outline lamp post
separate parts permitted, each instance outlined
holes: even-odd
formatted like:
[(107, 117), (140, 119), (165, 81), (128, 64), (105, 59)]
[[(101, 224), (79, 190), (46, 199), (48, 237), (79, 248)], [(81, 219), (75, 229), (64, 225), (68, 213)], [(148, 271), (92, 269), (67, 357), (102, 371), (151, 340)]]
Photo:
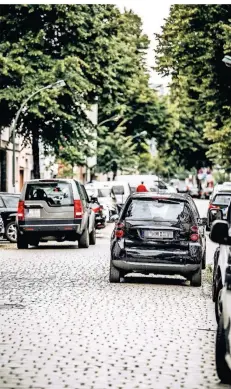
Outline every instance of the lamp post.
[(145, 130), (140, 133), (134, 136), (132, 136), (132, 140), (133, 139), (141, 137), (145, 137), (147, 135), (147, 131)]
[(112, 117), (103, 121), (98, 124), (98, 128), (99, 127), (106, 123), (110, 121), (116, 121), (120, 119), (122, 117), (119, 115), (115, 115), (117, 116), (112, 116)]
[(64, 80), (60, 80), (56, 82), (48, 85), (39, 89), (30, 95), (21, 105), (18, 111), (17, 112), (15, 117), (12, 122), (10, 129), (10, 134), (12, 134), (13, 152), (12, 176), (13, 190), (15, 194), (15, 191), (15, 166), (15, 153), (16, 149), (15, 140), (15, 135), (17, 123), (20, 115), (23, 109), (26, 105), (28, 101), (43, 90), (48, 89), (50, 89), (57, 86), (57, 87), (61, 87), (65, 86), (65, 82)]
[(231, 56), (225, 55), (223, 59), (222, 58), (222, 62), (224, 62), (227, 67), (231, 67)]

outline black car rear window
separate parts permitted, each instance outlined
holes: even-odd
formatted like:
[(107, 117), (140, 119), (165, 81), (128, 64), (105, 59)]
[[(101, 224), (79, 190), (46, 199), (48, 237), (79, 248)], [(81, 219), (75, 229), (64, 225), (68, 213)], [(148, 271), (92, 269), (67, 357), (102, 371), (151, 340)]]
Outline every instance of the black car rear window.
[(2, 198), (7, 208), (13, 208), (17, 209), (19, 199), (19, 195), (18, 197), (16, 196), (2, 196)]
[(71, 185), (66, 182), (51, 182), (43, 183), (40, 182), (36, 183), (32, 183), (27, 185), (25, 200), (36, 201), (45, 201), (51, 206), (58, 206), (73, 205), (73, 201)]
[(186, 212), (189, 218), (189, 215), (186, 211), (184, 202), (174, 201), (168, 201), (155, 199), (151, 200), (147, 199), (133, 199), (128, 208), (125, 217), (128, 218), (140, 220), (148, 220), (171, 221), (178, 221), (186, 216)]
[(214, 201), (213, 199), (213, 204), (225, 205), (229, 205), (231, 198), (231, 193), (229, 194), (218, 194), (216, 195)]

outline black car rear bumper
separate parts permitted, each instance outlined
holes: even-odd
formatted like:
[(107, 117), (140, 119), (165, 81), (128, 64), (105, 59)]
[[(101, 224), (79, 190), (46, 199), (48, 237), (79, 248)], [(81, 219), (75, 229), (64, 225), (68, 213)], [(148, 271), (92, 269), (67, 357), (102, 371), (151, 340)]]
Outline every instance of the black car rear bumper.
[(196, 263), (194, 264), (184, 264), (180, 265), (171, 263), (171, 264), (156, 263), (146, 262), (136, 262), (121, 260), (112, 260), (113, 265), (117, 268), (124, 270), (128, 272), (140, 272), (160, 274), (167, 275), (172, 275), (176, 274), (184, 276), (187, 276), (194, 273), (199, 269), (201, 265)]

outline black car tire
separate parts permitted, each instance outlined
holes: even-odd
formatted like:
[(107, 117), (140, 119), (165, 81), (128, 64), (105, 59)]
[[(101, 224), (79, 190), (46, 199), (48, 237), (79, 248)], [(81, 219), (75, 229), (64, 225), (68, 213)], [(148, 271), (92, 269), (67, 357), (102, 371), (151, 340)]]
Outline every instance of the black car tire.
[(110, 262), (110, 270), (109, 279), (110, 283), (120, 283), (120, 279), (121, 275), (119, 270), (113, 266), (112, 262)]
[(221, 314), (220, 298), (220, 294), (222, 290), (222, 285), (220, 279), (218, 285), (216, 289), (215, 302), (215, 314), (217, 323), (219, 323), (220, 318)]
[(206, 268), (206, 246), (204, 252), (202, 259), (202, 269), (205, 270)]
[(87, 227), (83, 232), (81, 236), (78, 241), (78, 247), (81, 248), (88, 248), (90, 243), (89, 240), (89, 232)]
[(217, 374), (219, 378), (223, 384), (231, 384), (231, 372), (229, 368), (225, 359), (226, 351), (226, 345), (225, 332), (223, 324), (223, 318), (221, 315), (218, 325), (216, 339), (216, 353), (215, 351), (216, 366)]
[[(17, 232), (16, 225), (15, 221), (13, 221), (9, 222), (6, 226), (5, 231), (5, 235), (8, 241), (10, 241), (12, 243), (16, 243), (17, 241)], [(13, 230), (15, 230), (15, 238), (13, 238)]]
[(196, 287), (200, 287), (202, 282), (202, 269), (200, 264), (200, 268), (191, 276), (191, 286)]
[(89, 235), (89, 241), (90, 245), (95, 245), (96, 243), (96, 231), (95, 227), (94, 227)]
[(28, 243), (27, 239), (23, 236), (19, 234), (18, 233), (17, 242), (17, 248), (20, 249), (28, 249)]

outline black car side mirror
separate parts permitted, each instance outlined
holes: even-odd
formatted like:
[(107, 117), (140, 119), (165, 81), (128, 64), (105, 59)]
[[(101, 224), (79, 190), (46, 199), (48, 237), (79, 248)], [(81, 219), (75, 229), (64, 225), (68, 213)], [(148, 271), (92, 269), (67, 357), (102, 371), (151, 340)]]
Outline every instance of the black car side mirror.
[(214, 221), (211, 227), (210, 235), (209, 236), (211, 240), (215, 243), (221, 244), (224, 245), (230, 245), (231, 243), (231, 239), (229, 236), (229, 226), (228, 222), (221, 220), (218, 220)]

